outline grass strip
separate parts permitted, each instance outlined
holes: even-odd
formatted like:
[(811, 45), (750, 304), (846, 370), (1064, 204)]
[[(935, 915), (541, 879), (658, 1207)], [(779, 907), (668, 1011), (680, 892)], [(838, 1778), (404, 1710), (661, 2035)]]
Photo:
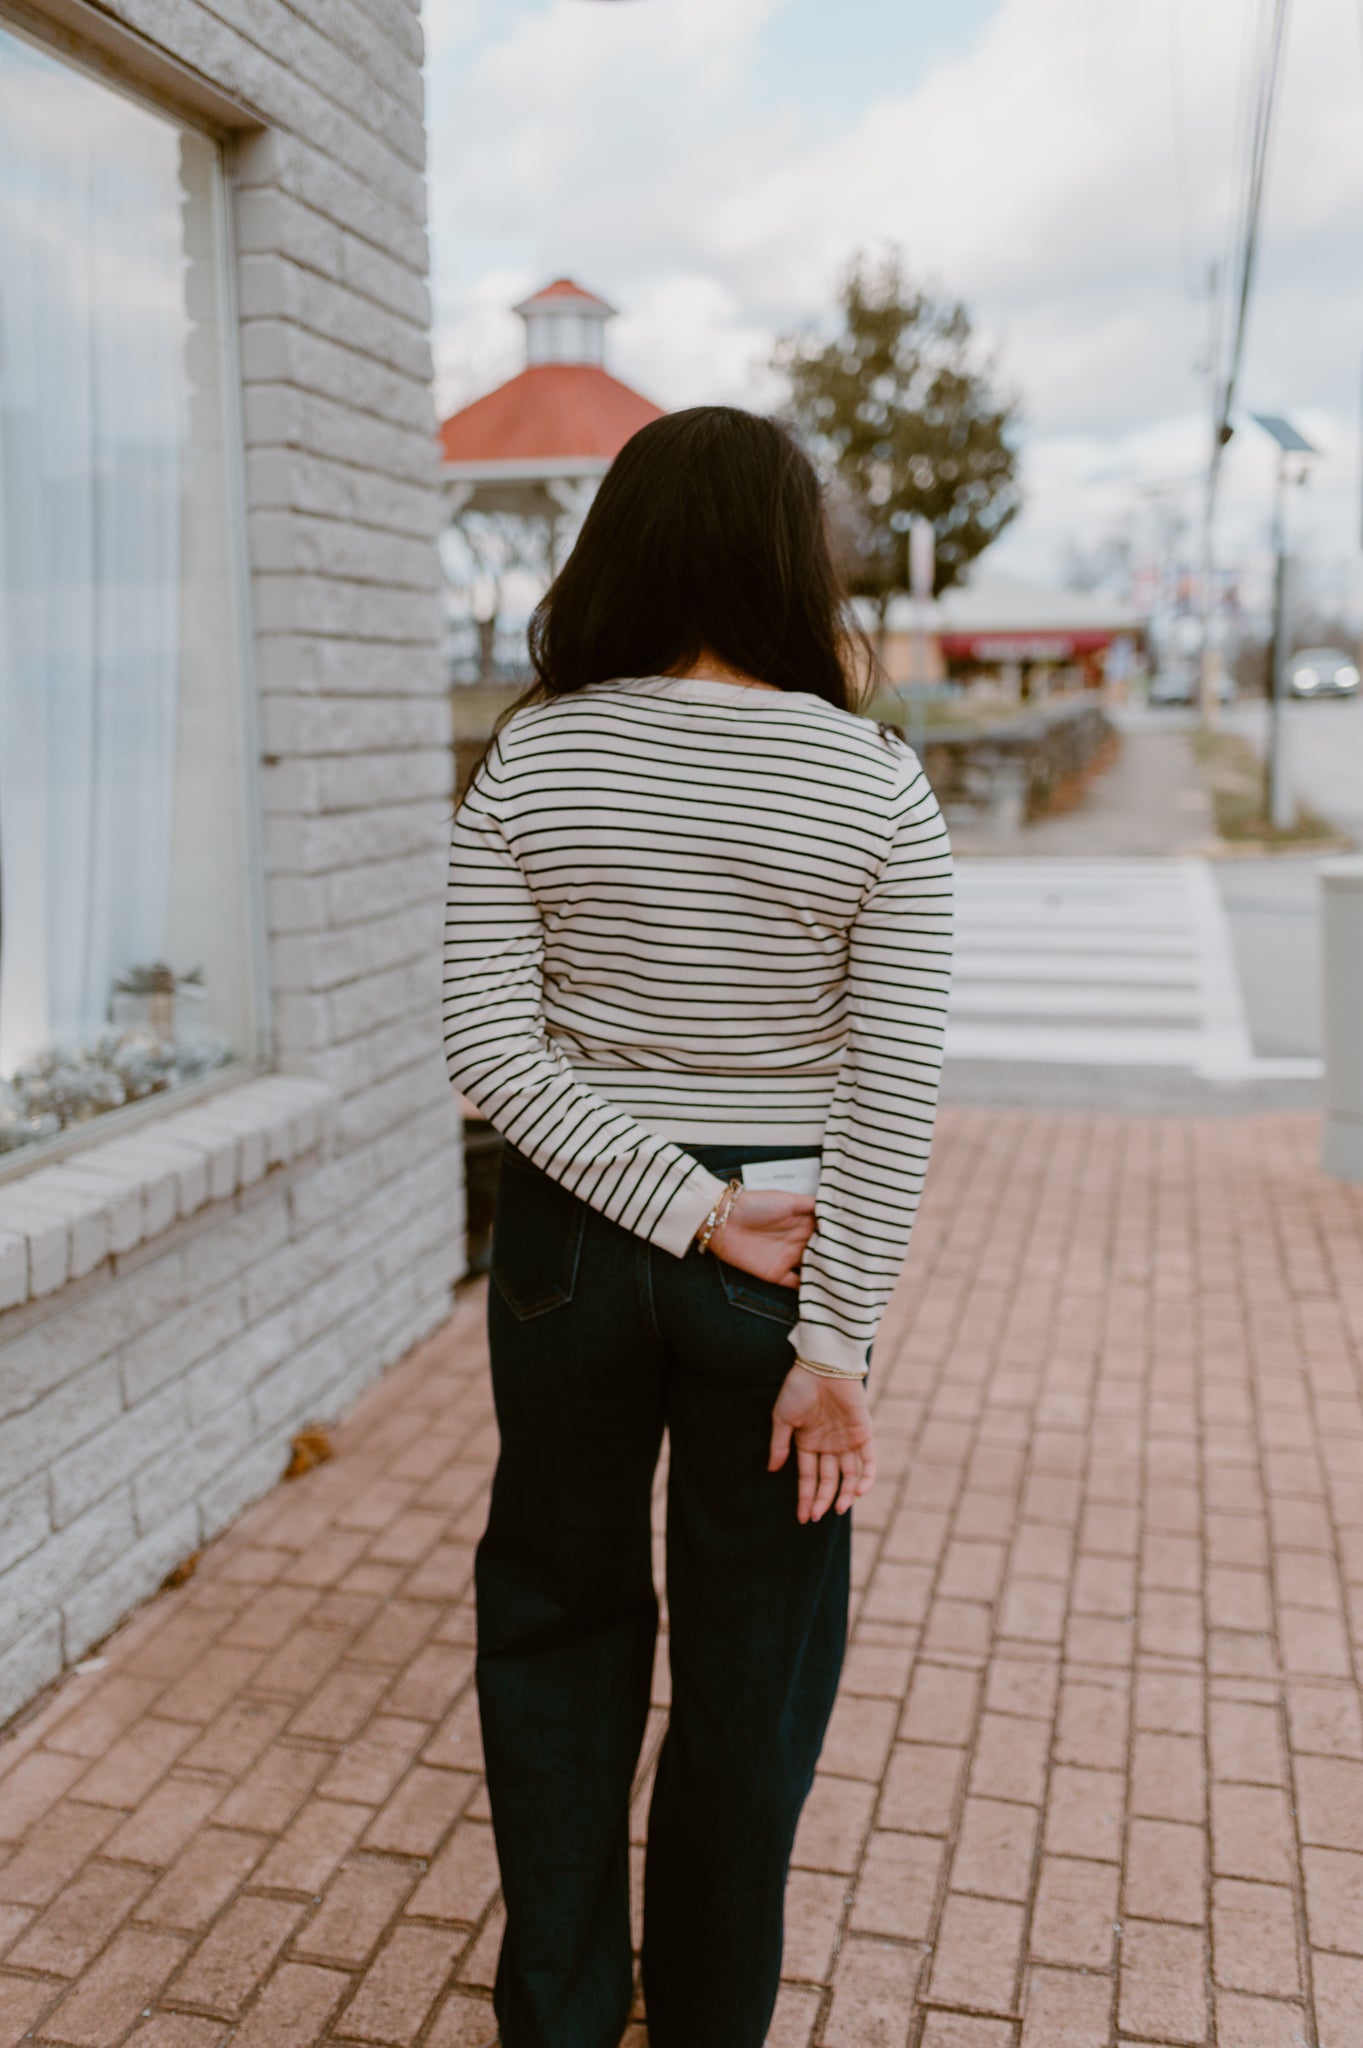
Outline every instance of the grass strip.
[(1217, 831), (1221, 838), (1231, 844), (1253, 843), (1290, 849), (1317, 843), (1335, 844), (1341, 837), (1333, 825), (1305, 803), (1298, 806), (1294, 823), (1285, 830), (1275, 828), (1268, 816), (1265, 763), (1244, 735), (1222, 731), (1199, 730), (1192, 735), (1192, 745), (1212, 800)]

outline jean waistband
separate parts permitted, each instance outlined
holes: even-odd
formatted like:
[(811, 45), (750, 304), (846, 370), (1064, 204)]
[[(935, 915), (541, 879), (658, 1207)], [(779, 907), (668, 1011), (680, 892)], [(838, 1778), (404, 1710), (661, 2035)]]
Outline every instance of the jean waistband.
[(745, 1164), (784, 1159), (822, 1158), (822, 1145), (695, 1144), (687, 1142), (684, 1149), (711, 1173), (724, 1178)]
[[(788, 1159), (822, 1158), (822, 1146), (791, 1143), (780, 1145), (686, 1143), (684, 1150), (710, 1172), (720, 1177), (729, 1177), (745, 1164)], [(510, 1154), (530, 1173), (542, 1172), (531, 1159), (508, 1141), (503, 1141), (503, 1154)]]

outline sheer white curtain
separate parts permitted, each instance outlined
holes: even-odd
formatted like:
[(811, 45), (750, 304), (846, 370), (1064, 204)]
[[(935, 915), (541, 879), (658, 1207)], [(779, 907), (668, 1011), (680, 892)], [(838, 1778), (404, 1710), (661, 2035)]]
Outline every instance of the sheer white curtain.
[(46, 1045), (80, 1043), (103, 1025), (115, 974), (162, 957), (166, 940), (180, 639), (181, 495), (185, 445), (185, 336), (179, 137), (175, 129), (0, 31), (0, 494), (0, 1078)]

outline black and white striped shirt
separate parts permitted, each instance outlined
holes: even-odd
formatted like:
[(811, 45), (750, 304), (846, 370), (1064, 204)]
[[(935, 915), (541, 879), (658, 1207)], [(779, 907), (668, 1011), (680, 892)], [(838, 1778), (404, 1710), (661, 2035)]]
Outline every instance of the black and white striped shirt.
[(945, 825), (916, 757), (901, 741), (815, 697), (704, 678), (607, 682), (518, 712), (504, 728), (455, 819), (443, 978), (445, 1041), (452, 1082), (534, 1163), (613, 1220), (680, 1257), (722, 1186), (686, 1152), (688, 1143), (823, 1144), (816, 1230), (803, 1259), (795, 1350), (816, 1362), (861, 1369), (903, 1259), (927, 1164), (940, 1069), (950, 967), (952, 865)]

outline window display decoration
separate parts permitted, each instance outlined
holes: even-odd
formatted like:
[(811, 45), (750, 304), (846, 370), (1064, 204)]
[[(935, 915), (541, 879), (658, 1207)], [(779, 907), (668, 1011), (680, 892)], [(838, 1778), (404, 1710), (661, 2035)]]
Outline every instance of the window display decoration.
[(179, 977), (166, 963), (159, 961), (147, 966), (132, 967), (114, 979), (109, 1021), (118, 1029), (146, 1029), (156, 1038), (174, 1040), (181, 1044), (196, 1043), (206, 1035), (207, 993), (201, 966)]
[(46, 1139), (105, 1112), (198, 1079), (230, 1063), (234, 1056), (228, 1040), (210, 1033), (189, 1046), (157, 1038), (147, 1031), (108, 1031), (83, 1049), (54, 1049), (16, 1071), (8, 1082), (0, 1081), (0, 1154)]

